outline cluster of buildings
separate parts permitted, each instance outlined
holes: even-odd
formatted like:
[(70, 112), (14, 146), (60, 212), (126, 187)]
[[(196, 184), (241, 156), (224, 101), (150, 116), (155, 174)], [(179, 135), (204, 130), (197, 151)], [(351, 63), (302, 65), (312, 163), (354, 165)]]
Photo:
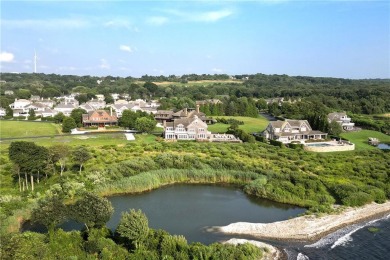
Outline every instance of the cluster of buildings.
[[(124, 110), (143, 111), (154, 114), (157, 114), (157, 109), (160, 105), (158, 101), (153, 100), (149, 102), (139, 99), (132, 101), (116, 99), (114, 104), (106, 104), (103, 95), (95, 95), (98, 97), (82, 104), (79, 103), (76, 98), (77, 94), (69, 95), (53, 99), (44, 99), (37, 96), (33, 96), (29, 99), (15, 99), (14, 103), (9, 105), (13, 112), (13, 117), (18, 117), (23, 116), (27, 117), (31, 109), (35, 112), (35, 116), (46, 117), (52, 117), (59, 113), (63, 113), (65, 116), (69, 116), (74, 109), (81, 108), (89, 112), (103, 109), (109, 107), (113, 109), (118, 117), (120, 118)], [(0, 108), (0, 116), (5, 116), (5, 108)]]

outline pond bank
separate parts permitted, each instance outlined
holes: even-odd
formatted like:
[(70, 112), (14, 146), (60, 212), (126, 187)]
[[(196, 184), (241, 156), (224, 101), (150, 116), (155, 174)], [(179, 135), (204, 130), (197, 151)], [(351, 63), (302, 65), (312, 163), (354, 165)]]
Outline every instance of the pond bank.
[(299, 217), (288, 220), (275, 222), (266, 224), (260, 223), (255, 223), (239, 222), (220, 227), (215, 228), (216, 231), (228, 234), (232, 234), (249, 235), (256, 238), (263, 239), (267, 239), (285, 241), (315, 241), (328, 234), (336, 230), (349, 225), (367, 220), (381, 217), (390, 213), (390, 200), (382, 204), (373, 203), (357, 208), (348, 208), (339, 213), (318, 217), (312, 215)]

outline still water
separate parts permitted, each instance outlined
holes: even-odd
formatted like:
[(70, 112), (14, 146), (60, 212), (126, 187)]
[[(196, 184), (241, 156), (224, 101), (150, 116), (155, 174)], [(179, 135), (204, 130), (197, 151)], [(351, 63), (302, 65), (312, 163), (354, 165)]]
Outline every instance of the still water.
[[(177, 184), (160, 188), (153, 191), (135, 195), (125, 195), (109, 197), (114, 209), (114, 214), (107, 224), (110, 229), (115, 230), (119, 222), (122, 212), (128, 211), (133, 208), (140, 209), (145, 213), (149, 220), (149, 227), (156, 229), (163, 229), (172, 234), (180, 235), (184, 235), (189, 243), (194, 242), (201, 242), (207, 244), (222, 240), (227, 240), (229, 236), (213, 232), (207, 232), (207, 228), (214, 226), (222, 226), (237, 222), (248, 222), (267, 223), (277, 221), (285, 220), (303, 213), (305, 209), (289, 205), (274, 202), (247, 195), (237, 187), (216, 185), (199, 185)], [(74, 229), (82, 229), (83, 226), (73, 221), (69, 221), (59, 227), (67, 231)], [(26, 223), (23, 230), (42, 231), (42, 228), (35, 225), (29, 227)]]
[(200, 242), (208, 244), (214, 242), (227, 238), (228, 236), (205, 231), (208, 227), (227, 225), (234, 222), (261, 222), (265, 223), (283, 220), (296, 216), (304, 212), (305, 209), (289, 205), (277, 203), (244, 194), (240, 189), (229, 186), (205, 185), (192, 185), (181, 184), (164, 187), (154, 191), (137, 195), (124, 195), (109, 198), (115, 209), (115, 213), (107, 224), (109, 228), (115, 229), (120, 218), (121, 212), (129, 210), (130, 208), (141, 209), (148, 217), (150, 227), (156, 229), (163, 229), (172, 234), (177, 234), (184, 235), (188, 242)]

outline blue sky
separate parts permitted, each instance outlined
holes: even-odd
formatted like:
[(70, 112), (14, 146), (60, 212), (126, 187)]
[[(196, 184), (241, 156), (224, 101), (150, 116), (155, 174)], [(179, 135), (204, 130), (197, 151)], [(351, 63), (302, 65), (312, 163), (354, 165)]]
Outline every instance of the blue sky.
[(255, 1), (79, 1), (13, 1), (1, 0), (1, 46), (0, 55), (2, 72), (34, 72), (34, 49), (38, 55), (37, 71), (47, 73), (102, 76), (110, 75), (115, 76), (170, 75), (195, 74), (252, 74), (257, 73), (356, 78), (390, 78), (390, 3), (386, 1), (301, 1), (277, 0)]

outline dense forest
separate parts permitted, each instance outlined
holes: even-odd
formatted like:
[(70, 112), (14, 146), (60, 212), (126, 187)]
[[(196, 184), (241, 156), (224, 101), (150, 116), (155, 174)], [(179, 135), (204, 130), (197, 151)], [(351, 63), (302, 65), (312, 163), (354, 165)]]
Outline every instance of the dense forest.
[[(149, 99), (154, 98), (165, 98), (176, 106), (193, 106), (195, 100), (202, 100), (210, 98), (238, 98), (245, 97), (249, 99), (264, 99), (278, 97), (283, 97), (287, 100), (296, 100), (300, 98), (306, 101), (321, 103), (328, 108), (335, 110), (343, 110), (355, 114), (380, 114), (390, 111), (390, 79), (368, 79), (360, 80), (329, 78), (258, 74), (254, 75), (235, 75), (231, 81), (228, 75), (184, 75), (180, 77), (172, 76), (167, 77), (161, 76), (144, 76), (138, 79), (130, 77), (124, 78), (107, 76), (103, 78), (88, 76), (82, 76), (34, 74), (19, 74), (1, 73), (1, 80), (6, 81), (1, 84), (2, 105), (4, 101), (4, 90), (14, 90), (16, 98), (28, 98), (32, 95), (38, 95), (45, 98), (58, 96), (75, 92), (93, 95), (102, 94), (107, 96), (111, 93), (128, 94), (134, 99), (139, 98)], [(199, 80), (212, 81), (196, 84), (191, 83)]]

